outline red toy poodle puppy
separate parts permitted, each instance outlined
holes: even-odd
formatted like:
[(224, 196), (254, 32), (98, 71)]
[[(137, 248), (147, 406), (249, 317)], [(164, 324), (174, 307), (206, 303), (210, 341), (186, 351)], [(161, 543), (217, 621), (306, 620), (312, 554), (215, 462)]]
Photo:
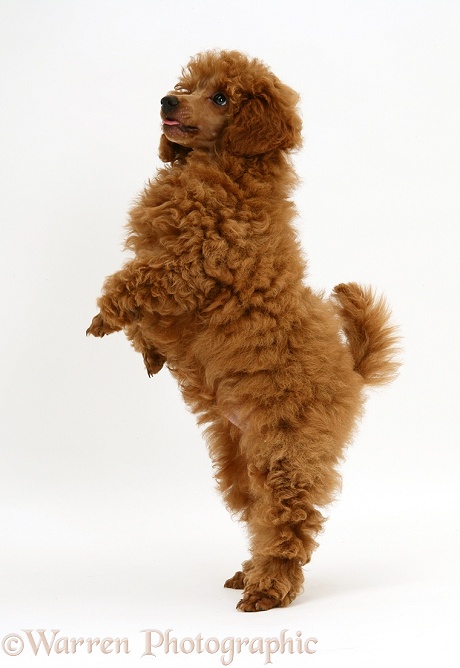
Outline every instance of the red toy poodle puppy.
[(353, 283), (337, 285), (330, 300), (324, 300), (304, 284), (305, 268), (293, 223), (296, 212), (290, 197), (297, 180), (288, 154), (301, 146), (301, 121), (297, 112), (298, 94), (278, 80), (263, 63), (233, 51), (201, 53), (191, 60), (174, 89), (161, 100), (162, 133), (159, 156), (166, 164), (148, 185), (131, 212), (127, 245), (134, 255), (121, 270), (106, 279), (95, 317), (86, 333), (101, 337), (121, 329), (143, 357), (149, 375), (157, 373), (165, 363), (180, 385), (186, 403), (208, 427), (207, 434), (215, 476), (228, 508), (248, 524), (252, 556), (224, 586), (244, 590), (238, 608), (243, 611), (260, 611), (289, 604), (302, 589), (302, 566), (309, 562), (325, 519), (319, 509), (330, 503), (339, 483), (338, 465), (362, 410), (364, 386), (388, 382), (397, 370), (394, 356), (396, 339), (384, 301), (376, 298), (371, 290)]

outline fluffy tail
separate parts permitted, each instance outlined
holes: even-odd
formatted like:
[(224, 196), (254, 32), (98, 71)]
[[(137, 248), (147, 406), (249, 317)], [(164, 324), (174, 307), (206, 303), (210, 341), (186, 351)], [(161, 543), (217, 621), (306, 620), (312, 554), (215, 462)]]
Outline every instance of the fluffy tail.
[(387, 383), (394, 379), (400, 365), (396, 359), (398, 338), (395, 328), (389, 324), (390, 313), (384, 298), (377, 298), (371, 288), (366, 288), (354, 283), (336, 285), (333, 291), (333, 298), (338, 307), (338, 311), (343, 323), (343, 329), (347, 339), (349, 347), (355, 362), (355, 370), (362, 376), (365, 383), (369, 385), (378, 385)]

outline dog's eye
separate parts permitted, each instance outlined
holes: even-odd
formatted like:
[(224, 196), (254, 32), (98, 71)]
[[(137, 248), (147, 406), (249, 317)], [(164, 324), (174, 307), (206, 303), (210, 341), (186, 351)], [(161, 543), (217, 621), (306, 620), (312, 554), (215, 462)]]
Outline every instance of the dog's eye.
[(221, 106), (225, 106), (227, 103), (227, 98), (223, 93), (217, 92), (212, 98), (212, 100), (216, 105)]

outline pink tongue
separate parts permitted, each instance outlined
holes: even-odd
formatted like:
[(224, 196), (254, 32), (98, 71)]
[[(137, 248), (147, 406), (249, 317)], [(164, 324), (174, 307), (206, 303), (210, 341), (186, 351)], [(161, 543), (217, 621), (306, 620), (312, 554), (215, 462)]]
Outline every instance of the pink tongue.
[(171, 126), (180, 125), (180, 124), (178, 121), (174, 120), (164, 119), (163, 122), (163, 124)]

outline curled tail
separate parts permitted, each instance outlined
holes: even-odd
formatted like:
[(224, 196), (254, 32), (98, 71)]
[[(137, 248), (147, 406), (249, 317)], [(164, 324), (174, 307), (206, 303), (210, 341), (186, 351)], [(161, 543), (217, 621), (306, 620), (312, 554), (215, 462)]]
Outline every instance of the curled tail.
[(390, 313), (384, 299), (377, 297), (371, 288), (363, 287), (355, 283), (339, 284), (334, 288), (332, 296), (338, 308), (338, 312), (341, 318), (344, 332), (355, 363), (355, 369), (362, 377), (365, 383), (369, 385), (378, 385), (387, 383), (394, 379), (397, 374), (399, 364), (396, 358), (398, 338), (395, 328), (389, 324)]

